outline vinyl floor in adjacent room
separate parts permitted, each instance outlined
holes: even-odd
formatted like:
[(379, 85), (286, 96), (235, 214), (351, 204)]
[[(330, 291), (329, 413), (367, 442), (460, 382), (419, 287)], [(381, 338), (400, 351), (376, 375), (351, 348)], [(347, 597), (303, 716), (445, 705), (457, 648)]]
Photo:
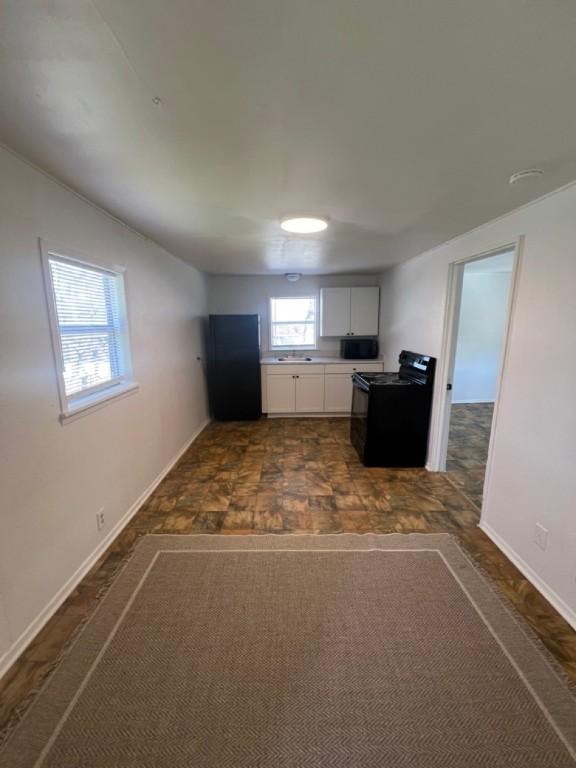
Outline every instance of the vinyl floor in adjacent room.
[(235, 535), (260, 533), (417, 532), (448, 532), (455, 535), (469, 555), (483, 568), (496, 588), (524, 618), (570, 678), (576, 682), (576, 634), (478, 528), (478, 510), (445, 475), (419, 470), (364, 469), (348, 440), (348, 419), (299, 419), (294, 418), (241, 423), (214, 423), (208, 426), (108, 550), (0, 683), (0, 730), (7, 733), (33, 699), (36, 691), (58, 662), (65, 649), (91, 612), (139, 537), (147, 533), (197, 533)]
[(446, 468), (450, 480), (480, 509), (482, 505), (483, 488), (486, 469), (494, 405), (493, 403), (467, 403), (451, 405), (450, 426)]

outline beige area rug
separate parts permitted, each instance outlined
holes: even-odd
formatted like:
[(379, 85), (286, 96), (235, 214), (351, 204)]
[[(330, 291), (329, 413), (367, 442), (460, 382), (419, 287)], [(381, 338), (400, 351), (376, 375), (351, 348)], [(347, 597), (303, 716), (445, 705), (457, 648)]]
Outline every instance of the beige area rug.
[(1, 768), (287, 768), (383, 768), (475, 768), (575, 768), (576, 702), (541, 652), (448, 535), (347, 535), (219, 536), (146, 536), (9, 742), (0, 759)]

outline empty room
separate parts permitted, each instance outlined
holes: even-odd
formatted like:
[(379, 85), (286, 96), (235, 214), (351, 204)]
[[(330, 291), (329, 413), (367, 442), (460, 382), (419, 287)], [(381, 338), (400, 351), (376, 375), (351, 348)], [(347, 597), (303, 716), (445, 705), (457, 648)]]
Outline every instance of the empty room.
[(570, 2), (414, 0), (0, 0), (0, 768), (485, 768), (576, 768), (576, 183), (576, 5)]

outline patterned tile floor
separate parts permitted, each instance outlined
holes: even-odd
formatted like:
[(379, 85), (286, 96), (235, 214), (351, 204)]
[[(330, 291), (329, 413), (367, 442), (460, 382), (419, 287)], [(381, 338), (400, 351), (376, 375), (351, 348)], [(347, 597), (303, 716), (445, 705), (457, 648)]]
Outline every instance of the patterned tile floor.
[(447, 469), (450, 480), (480, 509), (482, 504), (483, 488), (494, 407), (493, 403), (476, 403), (472, 404), (456, 404), (452, 406), (451, 413), (447, 460)]
[(290, 532), (452, 532), (509, 602), (524, 618), (571, 678), (576, 682), (576, 634), (477, 527), (478, 511), (443, 475), (419, 470), (364, 469), (348, 440), (348, 419), (264, 419), (255, 423), (211, 423), (151, 496), (105, 554), (58, 611), (0, 683), (0, 731), (7, 733), (29, 705), (39, 685), (51, 672), (74, 635), (94, 609), (98, 599), (140, 536), (146, 533), (199, 533), (232, 535), (271, 532), (280, 534)]

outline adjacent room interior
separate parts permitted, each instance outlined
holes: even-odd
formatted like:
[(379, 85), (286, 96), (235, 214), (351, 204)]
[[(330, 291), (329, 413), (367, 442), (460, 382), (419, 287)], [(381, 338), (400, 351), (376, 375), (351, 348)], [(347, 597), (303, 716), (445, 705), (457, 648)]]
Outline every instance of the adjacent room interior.
[(0, 15), (0, 768), (188, 767), (219, 768), (353, 766), (570, 768), (576, 764), (576, 408), (574, 404), (576, 305), (576, 107), (574, 103), (576, 7), (568, 3), (435, 2), (262, 0), (154, 3), (149, 0), (8, 0)]
[(480, 511), (481, 507), (489, 446), (509, 318), (511, 279), (514, 262), (514, 252), (506, 252), (469, 262), (463, 265), (452, 376), (451, 403), (449, 415), (449, 434), (446, 467), (450, 479)]

